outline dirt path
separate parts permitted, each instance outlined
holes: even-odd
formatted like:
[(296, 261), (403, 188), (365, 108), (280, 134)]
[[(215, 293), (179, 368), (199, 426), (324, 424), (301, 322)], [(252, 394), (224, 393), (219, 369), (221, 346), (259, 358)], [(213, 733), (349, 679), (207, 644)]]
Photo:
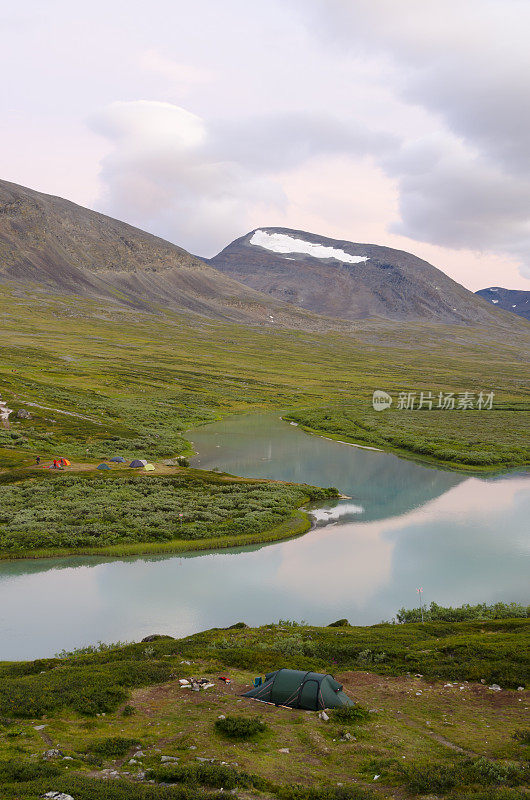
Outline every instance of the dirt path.
[(474, 752), (463, 748), (447, 739), (434, 731), (426, 729), (423, 724), (420, 723), (401, 713), (400, 719), (408, 726), (417, 730), (423, 734), (428, 736), (438, 743), (455, 752), (467, 755), (474, 758), (479, 756)]

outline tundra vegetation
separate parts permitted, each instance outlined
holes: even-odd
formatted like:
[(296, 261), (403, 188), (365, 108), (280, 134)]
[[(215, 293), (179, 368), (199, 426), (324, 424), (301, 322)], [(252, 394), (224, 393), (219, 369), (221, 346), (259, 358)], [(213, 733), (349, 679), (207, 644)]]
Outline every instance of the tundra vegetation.
[[(280, 800), (364, 800), (435, 797), (450, 800), (520, 800), (528, 796), (528, 691), (528, 663), (525, 652), (530, 624), (527, 616), (508, 618), (377, 625), (369, 627), (341, 626), (316, 627), (285, 621), (255, 629), (241, 625), (207, 631), (179, 640), (161, 636), (148, 643), (87, 647), (60, 657), (0, 664), (0, 796), (36, 800), (51, 791), (64, 792), (79, 800), (152, 800), (162, 798), (214, 798), (222, 788), (240, 798), (276, 798)], [(312, 668), (337, 675), (356, 704), (353, 708), (331, 711), (326, 722), (314, 712), (277, 707), (240, 698), (255, 676), (280, 667)], [(208, 677), (215, 687), (197, 693), (182, 687), (179, 678)], [(229, 686), (218, 680), (220, 675), (231, 676)]]
[[(485, 327), (367, 320), (352, 324), (351, 330), (327, 333), (227, 323), (156, 309), (151, 313), (97, 305), (92, 301), (32, 294), (30, 288), (13, 295), (7, 287), (0, 287), (0, 315), (3, 333), (0, 392), (12, 412), (10, 429), (0, 429), (0, 468), (27, 467), (36, 457), (62, 456), (89, 463), (115, 455), (155, 460), (191, 454), (186, 434), (190, 427), (222, 418), (229, 414), (272, 410), (288, 413), (313, 430), (463, 469), (499, 469), (529, 463), (528, 434), (524, 426), (529, 406), (528, 388), (521, 374), (528, 338), (523, 323), (517, 337), (500, 341), (498, 330)], [(399, 391), (433, 392), (494, 391), (495, 399), (492, 411), (397, 411), (396, 404), (380, 414), (372, 410), (371, 400), (374, 389), (383, 389), (396, 398)], [(31, 418), (17, 418), (20, 408), (30, 412)]]
[(22, 480), (12, 474), (0, 475), (0, 555), (7, 558), (80, 552), (123, 554), (129, 552), (152, 552), (205, 547), (222, 547), (232, 544), (280, 538), (305, 531), (310, 526), (307, 517), (296, 509), (307, 501), (323, 501), (338, 495), (336, 488), (322, 489), (305, 485), (239, 479), (196, 470), (183, 470), (175, 475), (154, 476), (131, 474), (132, 469), (101, 476), (101, 472), (77, 473), (36, 472)]

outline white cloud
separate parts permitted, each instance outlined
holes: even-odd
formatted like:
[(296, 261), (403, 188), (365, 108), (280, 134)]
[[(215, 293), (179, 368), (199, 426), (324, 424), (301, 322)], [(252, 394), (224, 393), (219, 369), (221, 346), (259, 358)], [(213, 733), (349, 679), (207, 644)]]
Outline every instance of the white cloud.
[(387, 79), (395, 94), (406, 103), (424, 108), (437, 122), (437, 140), (411, 133), (405, 146), (399, 148), (394, 157), (382, 161), (392, 177), (398, 177), (401, 222), (392, 229), (415, 239), (454, 248), (486, 249), (520, 257), (530, 278), (530, 151), (528, 144), (530, 137), (530, 50), (526, 44), (530, 21), (530, 5), (522, 0), (468, 0), (461, 2), (450, 0), (437, 4), (414, 0), (396, 3), (391, 0), (293, 0), (319, 40), (327, 38), (354, 59), (363, 51), (373, 58), (376, 53), (388, 66)]
[(104, 188), (102, 202), (107, 212), (151, 231), (202, 255), (212, 255), (232, 238), (253, 227), (256, 218), (265, 219), (285, 211), (287, 200), (282, 187), (281, 172), (307, 162), (319, 154), (346, 153), (355, 156), (364, 155), (371, 149), (384, 154), (394, 145), (394, 136), (369, 132), (360, 124), (314, 113), (272, 115), (240, 120), (238, 124), (216, 121), (209, 123), (181, 107), (168, 102), (143, 101), (115, 102), (91, 119), (91, 126), (111, 143), (112, 149), (102, 162), (101, 179)]

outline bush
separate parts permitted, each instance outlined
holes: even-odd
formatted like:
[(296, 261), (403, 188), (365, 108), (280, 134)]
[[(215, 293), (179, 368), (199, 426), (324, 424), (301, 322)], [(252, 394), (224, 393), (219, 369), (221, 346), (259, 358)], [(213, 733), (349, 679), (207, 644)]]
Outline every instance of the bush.
[(182, 783), (190, 785), (197, 785), (229, 790), (236, 788), (238, 784), (238, 772), (232, 768), (223, 765), (207, 764), (185, 766), (177, 765), (164, 765), (147, 771), (146, 776), (148, 780), (152, 779), (162, 783)]
[(87, 748), (87, 753), (91, 753), (101, 757), (109, 759), (122, 757), (134, 746), (138, 744), (138, 740), (118, 736), (113, 737), (109, 737), (94, 741)]
[(138, 740), (118, 736), (113, 737), (109, 737), (94, 741), (87, 748), (87, 752), (109, 759), (123, 757), (133, 746), (138, 745)]
[(216, 720), (215, 725), (216, 730), (229, 738), (236, 739), (248, 739), (266, 730), (266, 725), (258, 718), (247, 718), (239, 716), (227, 716), (226, 718)]
[(363, 707), (357, 704), (353, 706), (346, 706), (335, 709), (332, 712), (332, 719), (343, 724), (357, 724), (365, 722), (371, 717), (370, 713)]
[(530, 729), (520, 729), (522, 730), (515, 731), (513, 735), (513, 739), (519, 743), (525, 745), (530, 745)]
[(476, 784), (488, 786), (503, 784), (509, 786), (515, 786), (524, 782), (525, 772), (523, 768), (516, 764), (503, 764), (483, 758), (473, 759), (459, 758), (451, 763), (428, 764), (428, 766), (402, 765), (399, 770), (410, 792), (421, 794), (442, 792)]
[[(530, 607), (515, 603), (498, 603), (490, 605), (484, 603), (473, 606), (467, 604), (457, 607), (444, 607), (432, 602), (429, 607), (423, 609), (423, 621), (461, 622), (475, 620), (526, 618), (530, 617)], [(396, 615), (399, 623), (422, 622), (421, 608), (409, 609), (401, 608)]]
[(350, 625), (349, 621), (345, 618), (343, 618), (329, 624), (328, 627), (349, 627)]
[(40, 778), (44, 778), (53, 777), (59, 774), (60, 770), (56, 765), (45, 762), (38, 763), (17, 761), (9, 760), (11, 761), (0, 761), (0, 782), (6, 783), (11, 782), (17, 783), (31, 781)]

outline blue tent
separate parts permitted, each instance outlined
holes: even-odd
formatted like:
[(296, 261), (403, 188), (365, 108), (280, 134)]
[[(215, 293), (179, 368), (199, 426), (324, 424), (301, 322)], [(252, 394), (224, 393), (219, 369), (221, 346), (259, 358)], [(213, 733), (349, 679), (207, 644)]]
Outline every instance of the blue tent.
[(110, 470), (110, 466), (109, 465), (105, 463), (102, 463), (97, 466), (97, 469), (104, 470), (102, 469), (109, 470)]
[(144, 466), (144, 462), (140, 460), (136, 459), (132, 461), (131, 462), (129, 466), (133, 468), (137, 468), (142, 467)]
[(121, 463), (125, 463), (126, 461), (126, 459), (124, 457), (118, 456), (110, 459), (111, 462)]

